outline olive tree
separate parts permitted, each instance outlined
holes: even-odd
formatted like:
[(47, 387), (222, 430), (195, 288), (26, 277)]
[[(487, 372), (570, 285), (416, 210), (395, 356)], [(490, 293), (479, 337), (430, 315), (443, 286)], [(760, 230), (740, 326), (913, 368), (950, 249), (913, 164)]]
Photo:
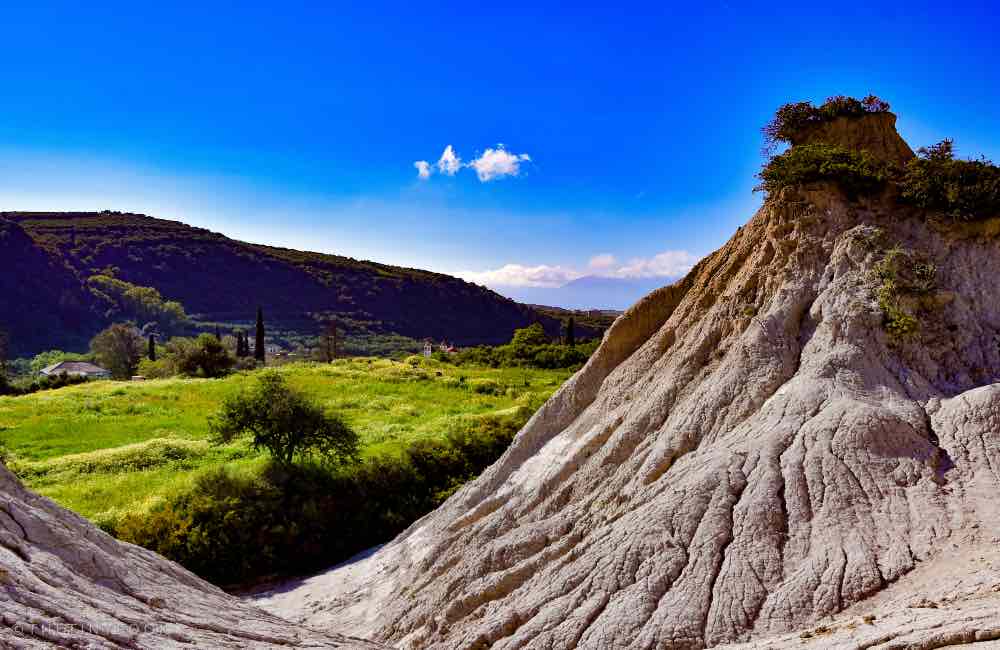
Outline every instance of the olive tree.
[(359, 436), (340, 417), (325, 413), (322, 407), (287, 385), (284, 378), (277, 372), (265, 372), (260, 376), (256, 386), (250, 390), (226, 399), (217, 413), (210, 418), (210, 427), (216, 444), (224, 444), (244, 435), (252, 436), (251, 445), (255, 450), (266, 449), (276, 461), (284, 465), (291, 465), (296, 456), (318, 455), (330, 463), (353, 463), (358, 461)]

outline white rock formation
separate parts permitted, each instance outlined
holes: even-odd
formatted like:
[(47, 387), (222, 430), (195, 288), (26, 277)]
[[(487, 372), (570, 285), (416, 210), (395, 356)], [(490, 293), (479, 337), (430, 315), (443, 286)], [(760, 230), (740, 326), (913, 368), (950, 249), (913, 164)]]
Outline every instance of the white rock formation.
[[(817, 647), (934, 648), (1000, 634), (1000, 573), (986, 571), (970, 582), (971, 558), (993, 558), (1000, 533), (1000, 246), (993, 223), (978, 227), (935, 226), (899, 207), (889, 195), (862, 205), (850, 202), (828, 185), (771, 196), (752, 221), (679, 283), (648, 295), (615, 323), (591, 361), (536, 414), (497, 464), (373, 556), (258, 601), (267, 609), (318, 627), (377, 639), (404, 648), (569, 649), (698, 648), (742, 641), (759, 648), (813, 644)], [(936, 285), (920, 302), (920, 335), (907, 342), (893, 342), (886, 333), (871, 270), (897, 244), (936, 264)], [(893, 132), (876, 138), (892, 144), (892, 157), (909, 151)], [(916, 595), (938, 607), (909, 607)]]
[(111, 648), (149, 649), (186, 648), (375, 648), (379, 646), (334, 634), (322, 634), (288, 622), (230, 596), (178, 566), (148, 551), (116, 541), (78, 516), (27, 490), (0, 464), (0, 648), (85, 648), (93, 650)]

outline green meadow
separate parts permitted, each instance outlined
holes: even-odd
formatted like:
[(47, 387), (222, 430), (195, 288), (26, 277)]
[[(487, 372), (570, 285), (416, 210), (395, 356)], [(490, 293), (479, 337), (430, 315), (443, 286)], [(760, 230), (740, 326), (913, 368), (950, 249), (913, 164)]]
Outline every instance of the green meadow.
[[(132, 383), (100, 381), (17, 397), (0, 397), (0, 438), (6, 447), (7, 463), (29, 487), (102, 525), (112, 526), (127, 512), (142, 513), (172, 495), (188, 490), (199, 475), (222, 465), (235, 472), (255, 472), (265, 464), (265, 454), (252, 451), (244, 441), (218, 447), (210, 443), (208, 419), (224, 398), (252, 385), (256, 372), (241, 372), (222, 379), (166, 379)], [(539, 407), (572, 373), (568, 370), (455, 366), (413, 356), (404, 362), (362, 358), (339, 360), (332, 364), (291, 364), (277, 368), (293, 386), (344, 417), (361, 436), (364, 456), (398, 454), (412, 440), (442, 437), (459, 419), (496, 415), (522, 415)]]

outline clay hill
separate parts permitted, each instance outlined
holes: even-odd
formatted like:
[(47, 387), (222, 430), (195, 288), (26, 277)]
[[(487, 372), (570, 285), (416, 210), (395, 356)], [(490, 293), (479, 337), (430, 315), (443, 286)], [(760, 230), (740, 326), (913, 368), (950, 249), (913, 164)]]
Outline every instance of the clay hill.
[[(87, 281), (92, 276), (108, 273), (135, 286), (156, 288), (165, 300), (176, 301), (203, 322), (252, 323), (258, 305), (263, 306), (270, 328), (314, 337), (321, 329), (321, 321), (333, 314), (348, 332), (399, 334), (418, 339), (429, 337), (465, 345), (509, 342), (513, 330), (540, 321), (551, 335), (559, 334), (560, 322), (488, 290), (447, 275), (389, 266), (342, 257), (250, 244), (177, 222), (128, 213), (26, 213), (0, 212), (0, 255), (4, 268), (0, 283), (0, 326), (10, 331), (15, 353), (28, 354), (51, 348), (84, 349), (90, 338), (111, 319), (106, 306)], [(585, 337), (599, 333), (585, 328), (577, 334)]]
[[(679, 283), (650, 293), (614, 323), (596, 354), (529, 422), (499, 461), (445, 503), (370, 557), (260, 598), (264, 608), (318, 628), (368, 637), (400, 648), (689, 649), (743, 642), (750, 647), (926, 649), (1000, 638), (1000, 304), (998, 219), (956, 223), (902, 201), (894, 184), (851, 198), (836, 181), (818, 180), (773, 191), (751, 221)], [(855, 161), (902, 163), (914, 157), (886, 110), (830, 119), (793, 147), (820, 145), (828, 149), (800, 149), (784, 163), (817, 153)]]

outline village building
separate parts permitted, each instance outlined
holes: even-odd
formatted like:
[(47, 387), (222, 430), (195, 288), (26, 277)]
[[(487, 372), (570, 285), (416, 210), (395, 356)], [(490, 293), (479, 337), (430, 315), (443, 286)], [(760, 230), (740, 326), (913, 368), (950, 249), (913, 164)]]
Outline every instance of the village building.
[(89, 362), (73, 361), (62, 361), (42, 369), (39, 374), (48, 377), (54, 377), (62, 375), (77, 377), (84, 377), (92, 379), (100, 379), (111, 378), (112, 372)]

